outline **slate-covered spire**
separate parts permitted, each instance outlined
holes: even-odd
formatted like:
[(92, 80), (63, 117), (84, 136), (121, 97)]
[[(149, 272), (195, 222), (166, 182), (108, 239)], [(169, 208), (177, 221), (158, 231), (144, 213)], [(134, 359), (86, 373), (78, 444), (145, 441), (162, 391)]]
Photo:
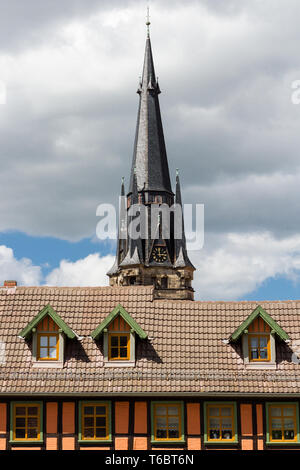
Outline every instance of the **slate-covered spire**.
[[(174, 267), (191, 267), (195, 269), (190, 261), (187, 253), (185, 233), (183, 212), (181, 192), (179, 175), (176, 169), (176, 180), (175, 203), (176, 205), (180, 205), (182, 211), (181, 224), (181, 238), (175, 238), (174, 243), (175, 241), (175, 254)], [(177, 222), (180, 223), (179, 219)]]
[(134, 168), (136, 168), (138, 191), (144, 190), (153, 191), (165, 191), (172, 194), (172, 192), (163, 130), (158, 97), (160, 90), (155, 72), (152, 53), (150, 37), (148, 32), (146, 41), (143, 74), (137, 91), (140, 97), (135, 139), (129, 191), (129, 195), (133, 188), (133, 180)]

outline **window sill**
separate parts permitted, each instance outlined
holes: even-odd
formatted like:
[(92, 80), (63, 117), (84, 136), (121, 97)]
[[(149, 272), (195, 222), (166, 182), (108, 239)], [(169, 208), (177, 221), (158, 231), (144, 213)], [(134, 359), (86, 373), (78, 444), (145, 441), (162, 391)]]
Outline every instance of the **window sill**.
[(166, 440), (168, 441), (160, 440), (150, 440), (151, 444), (156, 444), (154, 445), (161, 444), (165, 445), (168, 444), (172, 445), (177, 444), (185, 444), (186, 442), (185, 438), (184, 440)]
[(9, 440), (9, 443), (12, 444), (25, 445), (30, 444), (28, 445), (38, 444), (42, 444), (45, 442), (42, 440), (31, 440), (33, 441), (27, 440), (22, 441), (13, 440)]
[(221, 440), (223, 441), (215, 440), (217, 441), (209, 440), (210, 441), (205, 440), (204, 443), (206, 445), (234, 445), (238, 444), (238, 440), (232, 440), (234, 441), (226, 440)]
[(87, 440), (78, 439), (78, 443), (83, 444), (92, 444), (90, 443), (99, 444), (112, 444), (112, 439), (104, 440), (95, 440), (97, 439), (89, 440), (85, 439)]
[(35, 368), (62, 368), (64, 367), (64, 363), (61, 361), (35, 361), (32, 363), (32, 367)]
[(104, 363), (104, 367), (135, 367), (135, 361), (105, 361)]
[(296, 442), (291, 441), (287, 441), (277, 442), (266, 441), (266, 445), (276, 445), (283, 446), (296, 445), (300, 446), (300, 441), (294, 441)]
[(246, 369), (254, 369), (258, 370), (263, 369), (275, 369), (277, 368), (277, 364), (273, 362), (261, 362), (253, 363), (248, 362), (244, 364)]

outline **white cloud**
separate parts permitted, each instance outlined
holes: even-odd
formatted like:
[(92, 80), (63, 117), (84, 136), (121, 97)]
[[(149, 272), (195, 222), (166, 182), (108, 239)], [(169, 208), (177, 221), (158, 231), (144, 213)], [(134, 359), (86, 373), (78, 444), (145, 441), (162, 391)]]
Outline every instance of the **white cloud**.
[(91, 254), (85, 258), (72, 262), (65, 260), (61, 260), (59, 267), (50, 272), (46, 279), (46, 284), (53, 286), (97, 286), (108, 285), (108, 278), (106, 275), (107, 271), (112, 267), (114, 260), (114, 256), (108, 255), (102, 257), (98, 254)]
[(300, 270), (300, 235), (279, 240), (274, 238), (270, 233), (234, 234), (218, 237), (220, 247), (204, 248), (202, 252), (198, 252), (192, 259), (198, 269), (195, 274), (194, 286), (197, 298), (203, 300), (235, 300), (252, 292), (266, 280), (279, 276), (288, 278), (292, 281), (297, 281)]
[(31, 260), (26, 258), (19, 259), (19, 260), (15, 258), (13, 250), (5, 245), (0, 245), (0, 262), (1, 282), (3, 286), (3, 280), (17, 280), (18, 284), (34, 286), (39, 284), (41, 280), (41, 267), (33, 265)]

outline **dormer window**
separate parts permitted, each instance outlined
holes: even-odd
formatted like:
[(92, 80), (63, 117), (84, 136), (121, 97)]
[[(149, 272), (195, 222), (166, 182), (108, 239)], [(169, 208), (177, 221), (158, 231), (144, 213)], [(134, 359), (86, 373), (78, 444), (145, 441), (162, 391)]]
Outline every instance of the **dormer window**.
[(53, 309), (50, 305), (46, 305), (36, 316), (19, 334), (19, 337), (27, 340), (31, 339), (32, 357), (32, 363), (33, 367), (63, 367), (64, 363), (64, 351), (66, 338), (74, 339), (76, 335)]
[(280, 341), (289, 342), (289, 336), (269, 314), (260, 306), (258, 306), (233, 333), (230, 338), (231, 342), (241, 341), (243, 359), (245, 367), (250, 369), (271, 368), (276, 369), (276, 338)]
[(141, 339), (146, 339), (147, 335), (126, 310), (119, 304), (102, 322), (92, 333), (91, 336), (95, 341), (101, 336), (103, 336), (103, 345), (104, 367), (135, 367), (135, 343), (137, 336)]
[(260, 361), (267, 362), (271, 361), (271, 330), (268, 324), (259, 316), (248, 326), (248, 339), (249, 361), (252, 362), (258, 362)]
[(59, 328), (52, 319), (52, 318), (47, 315), (37, 326), (36, 331), (37, 355), (37, 360), (48, 361), (59, 361)]
[(109, 360), (130, 360), (130, 333), (108, 333), (109, 343), (109, 347), (108, 356)]

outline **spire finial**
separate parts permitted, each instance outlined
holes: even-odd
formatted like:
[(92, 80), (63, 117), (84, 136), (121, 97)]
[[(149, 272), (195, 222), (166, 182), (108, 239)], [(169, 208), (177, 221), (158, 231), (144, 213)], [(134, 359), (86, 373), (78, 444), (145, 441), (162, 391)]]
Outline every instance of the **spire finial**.
[(176, 176), (179, 176), (179, 170), (180, 169), (176, 168)]
[(147, 36), (149, 39), (150, 35), (150, 31), (149, 27), (151, 23), (150, 22), (149, 6), (149, 3), (147, 6), (147, 15), (146, 20), (147, 32)]

